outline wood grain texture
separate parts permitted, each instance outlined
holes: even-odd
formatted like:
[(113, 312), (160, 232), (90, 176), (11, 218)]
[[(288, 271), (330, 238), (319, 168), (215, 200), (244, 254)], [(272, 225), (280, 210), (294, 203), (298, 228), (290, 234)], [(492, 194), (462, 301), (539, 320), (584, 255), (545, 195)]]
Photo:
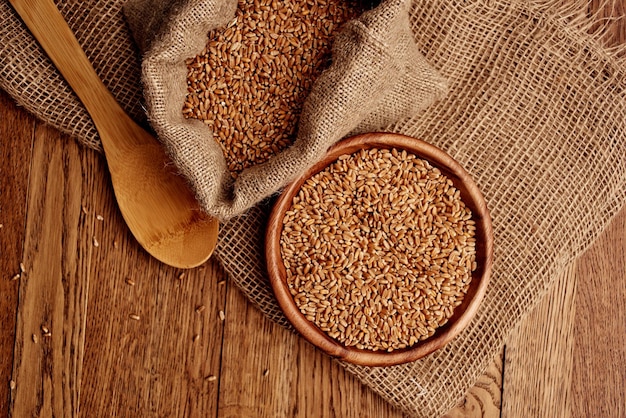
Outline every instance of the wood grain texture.
[(80, 214), (80, 162), (76, 147), (55, 147), (57, 133), (50, 128), (39, 125), (35, 132), (35, 138), (27, 206), (28, 210), (23, 262), (25, 270), (20, 281), (19, 298), (12, 379), (17, 384), (11, 399), (11, 411), (13, 416), (62, 416), (78, 408), (80, 381), (80, 370), (77, 366), (82, 363), (87, 290), (88, 283), (76, 274), (77, 265), (76, 261), (77, 225)]
[(618, 417), (626, 417), (626, 244), (626, 209), (623, 209), (612, 225), (576, 265), (577, 290), (575, 300), (576, 318), (572, 329), (573, 349), (572, 377), (570, 390), (571, 396), (570, 404), (573, 417), (589, 416)]
[(621, 417), (625, 415), (626, 383), (626, 298), (626, 209), (623, 209), (600, 239), (567, 271), (561, 275), (544, 298), (507, 341), (503, 389), (503, 417), (531, 416), (586, 417), (590, 416)]
[[(226, 309), (226, 325), (223, 348), (218, 416), (226, 418), (303, 417), (388, 418), (399, 418), (403, 415), (345, 371), (342, 367), (302, 338), (265, 318), (255, 307), (251, 306), (238, 290), (229, 285)], [(255, 330), (251, 335), (250, 330)]]
[(99, 155), (79, 148), (74, 142), (48, 127), (40, 127), (36, 130), (28, 205), (28, 217), (23, 259), (26, 271), (21, 280), (19, 301), (11, 308), (18, 311), (14, 367), (10, 377), (16, 384), (11, 400), (11, 416), (78, 416), (79, 407), (83, 416), (202, 416), (216, 410), (217, 383), (209, 378), (219, 370), (222, 324), (217, 309), (224, 304), (225, 291), (218, 281), (224, 275), (214, 262), (193, 270), (180, 270), (162, 265), (142, 250), (127, 229), (115, 205), (104, 163)]
[(530, 416), (543, 417), (541, 416), (564, 417), (569, 416), (568, 410), (571, 397), (569, 387), (572, 380), (573, 348), (573, 330), (576, 319), (574, 300), (577, 294), (577, 278), (574, 266), (557, 278), (555, 282), (539, 304), (519, 326), (507, 340), (505, 356), (503, 389), (504, 397), (502, 411), (503, 417)]
[(459, 405), (448, 412), (444, 417), (445, 418), (479, 417), (492, 418), (500, 417), (501, 413), (502, 395), (503, 361), (504, 357), (504, 348), (493, 362), (466, 395)]
[(86, 150), (81, 150), (83, 177), (82, 224), (79, 236), (80, 246), (86, 258), (81, 262), (83, 274), (90, 277), (90, 292), (81, 396), (81, 416), (160, 416), (175, 417), (211, 415), (217, 406), (217, 383), (210, 378), (218, 372), (222, 331), (219, 311), (224, 305), (225, 291), (218, 283), (225, 274), (213, 261), (193, 270), (181, 270), (161, 264), (142, 250), (124, 223), (115, 204), (102, 157)]
[(19, 273), (23, 254), (24, 232), (26, 221), (26, 203), (32, 147), (33, 132), (35, 124), (34, 119), (18, 108), (4, 92), (0, 92), (0, 143), (0, 226), (0, 281), (0, 322), (1, 326), (0, 349), (0, 416), (7, 416), (9, 405), (10, 378), (13, 365), (13, 351), (15, 336), (16, 315), (19, 281), (15, 276)]

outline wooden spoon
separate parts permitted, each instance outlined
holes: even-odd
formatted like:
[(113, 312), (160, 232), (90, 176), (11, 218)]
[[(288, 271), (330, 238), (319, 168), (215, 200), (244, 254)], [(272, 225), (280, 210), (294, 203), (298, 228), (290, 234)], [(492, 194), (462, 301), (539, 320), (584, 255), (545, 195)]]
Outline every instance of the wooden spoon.
[(121, 212), (127, 224), (137, 240), (151, 255), (166, 264), (181, 268), (190, 268), (202, 264), (210, 257), (217, 242), (218, 222), (202, 212), (184, 178), (178, 174), (159, 142), (130, 118), (123, 110), (99, 78), (66, 22), (52, 0), (9, 0), (17, 12), (87, 109), (99, 133), (107, 161), (116, 198)]

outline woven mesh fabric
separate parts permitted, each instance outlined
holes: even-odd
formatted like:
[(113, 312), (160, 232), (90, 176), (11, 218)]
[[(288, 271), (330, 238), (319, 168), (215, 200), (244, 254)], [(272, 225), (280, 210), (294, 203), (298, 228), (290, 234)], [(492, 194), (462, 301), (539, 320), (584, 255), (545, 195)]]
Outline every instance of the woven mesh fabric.
[[(474, 2), (454, 3), (434, 0), (416, 3), (410, 12), (416, 39), (427, 59), (451, 82), (448, 97), (411, 118), (389, 126), (388, 130), (419, 137), (446, 150), (472, 174), (487, 199), (492, 214), (496, 244), (494, 271), (487, 294), (476, 317), (462, 335), (442, 349), (417, 362), (388, 368), (373, 368), (343, 364), (380, 395), (412, 416), (427, 417), (440, 416), (453, 407), (486, 369), (503, 344), (508, 333), (539, 300), (551, 284), (593, 241), (626, 201), (626, 64), (618, 48), (610, 52), (600, 46), (599, 40), (587, 34), (591, 24), (579, 17), (582, 4), (565, 9), (540, 2)], [(219, 254), (225, 269), (270, 318), (286, 323), (270, 294), (263, 290), (266, 285), (261, 245), (254, 238), (262, 234), (268, 210), (257, 209), (227, 225), (229, 230), (238, 231), (237, 246), (220, 246)], [(259, 256), (245, 267), (228, 261), (237, 253), (259, 251)]]
[[(541, 2), (452, 2), (424, 1), (414, 7), (411, 16), (417, 40), (427, 57), (451, 82), (450, 96), (415, 117), (394, 125), (392, 130), (419, 137), (446, 150), (473, 175), (485, 195), (492, 213), (496, 243), (494, 273), (484, 302), (477, 316), (461, 337), (433, 355), (414, 363), (385, 370), (348, 366), (350, 370), (388, 396), (391, 401), (419, 416), (436, 416), (444, 413), (483, 372), (500, 349), (507, 334), (537, 302), (553, 280), (589, 245), (626, 201), (626, 66), (617, 49), (611, 54), (599, 47), (598, 40), (586, 34), (590, 24), (580, 18), (584, 5), (573, 5), (563, 9)], [(419, 386), (415, 391), (406, 390), (412, 380)]]
[[(602, 47), (602, 25), (585, 18), (587, 2), (561, 4), (552, 1), (458, 0), (426, 0), (412, 3), (409, 18), (415, 42), (424, 56), (449, 82), (449, 96), (411, 117), (387, 126), (388, 130), (416, 136), (445, 149), (470, 172), (485, 195), (492, 214), (496, 240), (494, 272), (481, 309), (465, 331), (443, 349), (411, 364), (387, 368), (369, 368), (343, 364), (368, 386), (412, 417), (437, 417), (451, 408), (477, 380), (502, 346), (507, 334), (535, 305), (556, 277), (588, 247), (626, 202), (626, 64), (624, 49)], [(83, 110), (5, 1), (0, 2), (0, 86), (30, 111), (90, 147), (98, 148), (97, 135)], [(64, 1), (61, 8), (103, 79), (131, 114), (141, 117), (138, 56), (121, 13), (121, 0), (102, 1)], [(263, 254), (264, 227), (270, 200), (223, 224), (216, 254), (231, 278), (268, 317), (287, 326), (266, 281)]]
[[(131, 27), (141, 45), (148, 46), (143, 55), (142, 70), (146, 102), (152, 125), (182, 173), (189, 179), (204, 210), (222, 220), (239, 215), (274, 193), (322, 158), (328, 148), (351, 132), (380, 129), (385, 125), (414, 114), (444, 96), (447, 90), (447, 83), (424, 58), (413, 41), (408, 14), (410, 0), (386, 0), (379, 6), (346, 23), (336, 36), (332, 46), (332, 63), (316, 80), (304, 103), (294, 143), (264, 163), (243, 170), (234, 182), (228, 169), (222, 150), (211, 138), (209, 129), (199, 121), (183, 119), (181, 104), (188, 92), (186, 59), (197, 54), (207, 42), (206, 33), (215, 27), (222, 26), (233, 18), (236, 4), (233, 0), (178, 0), (175, 14), (163, 9), (159, 19), (154, 19), (155, 0), (129, 0), (125, 8)], [(153, 31), (145, 30), (145, 21), (165, 21)], [(255, 81), (251, 79), (251, 89), (255, 88)], [(171, 13), (163, 18), (162, 13)]]
[[(98, 134), (86, 110), (58, 72), (7, 1), (3, 0), (0, 4), (0, 87), (12, 96), (18, 103), (43, 121), (76, 138), (83, 144), (97, 150), (101, 149)], [(122, 15), (122, 1), (64, 0), (58, 6), (104, 83), (127, 112), (141, 123), (145, 122), (140, 74), (140, 63), (139, 54)]]

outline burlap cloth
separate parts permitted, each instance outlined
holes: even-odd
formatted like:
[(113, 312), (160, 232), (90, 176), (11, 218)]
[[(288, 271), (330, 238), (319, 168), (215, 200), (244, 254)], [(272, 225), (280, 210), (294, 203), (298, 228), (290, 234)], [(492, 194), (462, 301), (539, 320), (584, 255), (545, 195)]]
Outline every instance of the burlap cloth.
[(350, 134), (383, 129), (391, 123), (412, 116), (446, 94), (448, 84), (427, 62), (412, 39), (408, 12), (411, 0), (386, 0), (378, 7), (345, 24), (334, 40), (332, 51), (332, 63), (316, 81), (304, 104), (299, 120), (295, 143), (266, 162), (246, 169), (234, 181), (227, 168), (226, 160), (218, 143), (210, 139), (210, 132), (202, 122), (184, 119), (181, 108), (187, 93), (185, 60), (201, 51), (207, 42), (207, 32), (216, 27), (224, 27), (233, 17), (238, 0), (176, 0), (165, 3), (158, 0), (129, 0), (125, 6), (125, 12), (133, 34), (144, 52), (142, 66), (144, 94), (151, 123), (160, 138), (167, 146), (177, 166), (190, 181), (204, 209), (211, 214), (223, 219), (241, 214), (278, 190), (321, 158), (332, 144)]
[[(417, 362), (390, 368), (345, 367), (383, 397), (412, 416), (440, 416), (462, 398), (499, 351), (509, 330), (536, 304), (554, 279), (588, 247), (626, 202), (626, 61), (623, 50), (601, 47), (602, 24), (594, 25), (585, 16), (586, 2), (559, 7), (555, 2), (425, 0), (413, 3), (407, 12), (414, 42), (430, 64), (450, 82), (447, 97), (386, 127), (390, 130), (419, 137), (446, 150), (473, 175), (486, 197), (492, 213), (496, 240), (494, 273), (481, 309), (466, 331), (443, 349)], [(98, 149), (98, 137), (85, 111), (58, 76), (5, 0), (0, 3), (0, 86), (31, 112), (92, 148)], [(121, 0), (97, 1), (64, 1), (61, 8), (102, 78), (125, 108), (138, 119), (142, 116), (139, 58), (124, 19)], [(266, 281), (262, 256), (262, 233), (269, 202), (265, 201), (223, 225), (216, 255), (232, 279), (261, 310), (278, 323), (285, 323)]]

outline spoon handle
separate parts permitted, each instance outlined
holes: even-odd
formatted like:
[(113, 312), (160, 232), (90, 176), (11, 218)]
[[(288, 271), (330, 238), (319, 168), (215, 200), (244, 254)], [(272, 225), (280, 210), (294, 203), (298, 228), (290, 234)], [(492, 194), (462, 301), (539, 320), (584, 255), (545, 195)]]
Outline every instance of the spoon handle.
[[(100, 133), (108, 127), (111, 117), (126, 119), (131, 119), (126, 114), (100, 79), (67, 23), (52, 0), (8, 0), (37, 40), (86, 108)], [(121, 141), (115, 144), (107, 144), (103, 139), (103, 146), (108, 157), (114, 157), (109, 153), (115, 153), (118, 148), (124, 146)], [(106, 135), (108, 141), (116, 141), (119, 137)]]
[(216, 245), (218, 234), (218, 222), (204, 214), (184, 178), (179, 175), (157, 139), (137, 124), (127, 115), (104, 85), (63, 17), (52, 0), (8, 0), (87, 109), (99, 133), (119, 208), (129, 228), (139, 243), (154, 257), (167, 264), (182, 268), (196, 267), (208, 259)]

